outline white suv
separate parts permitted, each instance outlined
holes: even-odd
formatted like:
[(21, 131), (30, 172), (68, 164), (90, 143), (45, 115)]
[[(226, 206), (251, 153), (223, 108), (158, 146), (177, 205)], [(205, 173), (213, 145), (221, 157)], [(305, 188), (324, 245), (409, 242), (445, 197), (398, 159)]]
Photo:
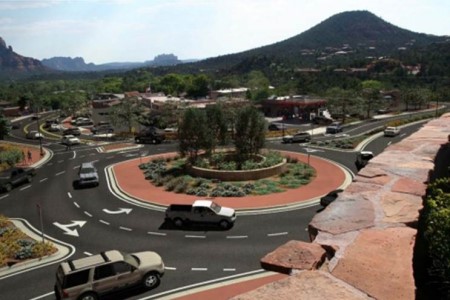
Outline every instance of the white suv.
[(97, 300), (100, 296), (114, 292), (132, 286), (141, 285), (147, 289), (156, 288), (160, 283), (160, 279), (164, 275), (165, 267), (161, 258), (156, 252), (148, 251), (128, 254), (117, 250), (110, 250), (99, 254), (75, 260), (71, 260), (61, 263), (56, 272), (56, 282), (54, 288), (55, 295), (57, 299), (73, 300)]

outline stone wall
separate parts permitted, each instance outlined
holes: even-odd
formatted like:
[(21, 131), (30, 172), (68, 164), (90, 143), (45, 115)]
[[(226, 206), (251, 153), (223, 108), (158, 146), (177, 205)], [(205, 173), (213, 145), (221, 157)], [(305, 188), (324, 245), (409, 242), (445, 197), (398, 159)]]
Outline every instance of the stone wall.
[[(261, 264), (265, 269), (292, 274), (289, 278), (269, 284), (248, 293), (235, 297), (236, 299), (414, 299), (416, 290), (413, 273), (413, 252), (417, 230), (418, 218), (430, 173), (435, 167), (436, 153), (444, 147), (450, 147), (448, 139), (450, 131), (450, 114), (445, 114), (440, 118), (429, 121), (420, 130), (398, 143), (391, 145), (382, 153), (370, 161), (368, 165), (358, 173), (353, 182), (339, 197), (336, 201), (314, 217), (309, 227), (312, 243), (291, 241), (261, 259)], [(450, 157), (438, 163), (444, 163), (447, 171)]]

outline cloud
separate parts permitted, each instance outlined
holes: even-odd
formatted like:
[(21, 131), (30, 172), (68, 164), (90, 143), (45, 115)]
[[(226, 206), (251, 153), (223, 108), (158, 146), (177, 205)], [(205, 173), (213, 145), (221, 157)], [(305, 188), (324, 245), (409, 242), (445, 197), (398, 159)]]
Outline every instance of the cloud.
[(44, 8), (52, 6), (61, 4), (61, 1), (53, 0), (42, 0), (36, 1), (26, 0), (24, 1), (1, 1), (0, 4), (0, 10), (18, 10), (29, 9)]

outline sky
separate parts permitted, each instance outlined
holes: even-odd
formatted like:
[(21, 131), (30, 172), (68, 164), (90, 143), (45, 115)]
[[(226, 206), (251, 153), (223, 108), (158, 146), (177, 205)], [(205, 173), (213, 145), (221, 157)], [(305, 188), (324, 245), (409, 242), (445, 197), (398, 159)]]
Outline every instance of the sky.
[(57, 56), (70, 57), (83, 57), (86, 63), (101, 64), (111, 62), (142, 62), (154, 59), (156, 55), (172, 53), (180, 59), (201, 59), (239, 52), (275, 43), (299, 34), (314, 26), (335, 14), (346, 11), (367, 10), (388, 22), (402, 28), (417, 32), (438, 35), (450, 35), (450, 0), (279, 0), (0, 0), (0, 35), (15, 52), (23, 56), (36, 58), (40, 60)]

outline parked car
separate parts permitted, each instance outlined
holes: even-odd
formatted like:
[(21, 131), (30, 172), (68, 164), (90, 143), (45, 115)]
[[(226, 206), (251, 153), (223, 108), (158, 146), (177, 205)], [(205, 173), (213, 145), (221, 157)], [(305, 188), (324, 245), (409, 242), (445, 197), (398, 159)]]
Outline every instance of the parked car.
[(79, 169), (78, 174), (78, 179), (76, 183), (77, 188), (78, 187), (93, 186), (98, 186), (99, 184), (99, 178), (97, 170), (92, 162), (85, 162), (87, 163), (82, 163)]
[(311, 135), (307, 132), (299, 132), (293, 135), (289, 135), (283, 136), (282, 140), (283, 140), (284, 143), (303, 142), (309, 142), (311, 139)]
[(234, 209), (226, 207), (223, 207), (210, 200), (196, 200), (192, 205), (176, 204), (172, 204), (167, 208), (165, 213), (166, 219), (171, 221), (178, 227), (191, 223), (207, 223), (218, 224), (221, 228), (226, 229), (232, 227), (236, 219), (236, 214)]
[(357, 156), (355, 163), (356, 167), (358, 171), (365, 167), (369, 161), (370, 160), (374, 157), (373, 153), (370, 151), (362, 151), (358, 153)]
[(80, 144), (80, 140), (78, 138), (73, 135), (66, 135), (61, 138), (61, 144), (70, 146), (75, 145), (76, 145)]
[(12, 190), (12, 188), (21, 184), (25, 183), (29, 183), (32, 181), (32, 177), (37, 174), (35, 168), (26, 168), (14, 167), (0, 172), (0, 190), (8, 192)]
[(54, 124), (59, 124), (59, 119), (57, 118), (55, 119), (49, 119), (45, 120), (45, 122), (43, 126), (45, 128), (49, 128)]
[(102, 124), (104, 125), (100, 125), (94, 126), (91, 130), (91, 131), (93, 134), (110, 133), (114, 132), (114, 128), (111, 125), (107, 124)]
[(165, 135), (164, 131), (155, 127), (149, 127), (139, 132), (135, 137), (135, 142), (138, 143), (150, 143), (155, 144), (160, 143), (165, 140)]
[(72, 300), (87, 300), (98, 299), (102, 296), (113, 293), (126, 288), (140, 285), (146, 289), (152, 289), (157, 287), (160, 283), (165, 271), (164, 263), (160, 255), (152, 251), (145, 251), (130, 254), (116, 250), (110, 250), (98, 254), (74, 260), (70, 260), (60, 263), (56, 272), (56, 281), (54, 287), (54, 292), (57, 299)]
[(343, 189), (337, 189), (335, 190), (334, 190), (325, 195), (326, 196), (321, 197), (320, 201), (320, 205), (324, 206), (324, 207), (328, 206), (331, 202), (335, 201), (337, 197), (338, 197), (341, 192), (343, 192)]
[(79, 128), (75, 127), (70, 127), (72, 128), (68, 128), (63, 131), (63, 135), (69, 135), (80, 136), (81, 134), (81, 132)]
[(94, 124), (92, 120), (88, 118), (80, 118), (76, 120), (75, 125), (78, 126), (90, 126)]
[(271, 131), (277, 131), (282, 130), (281, 126), (277, 124), (273, 123), (271, 123), (270, 125), (269, 123), (268, 130)]
[(332, 122), (331, 124), (326, 127), (326, 133), (329, 134), (335, 134), (343, 131), (342, 124), (339, 122)]
[(398, 135), (400, 132), (400, 128), (398, 127), (389, 126), (384, 129), (384, 136), (388, 137), (392, 137)]
[(32, 130), (33, 131), (29, 131), (26, 135), (26, 138), (29, 139), (42, 139), (43, 137), (43, 136), (40, 132)]

